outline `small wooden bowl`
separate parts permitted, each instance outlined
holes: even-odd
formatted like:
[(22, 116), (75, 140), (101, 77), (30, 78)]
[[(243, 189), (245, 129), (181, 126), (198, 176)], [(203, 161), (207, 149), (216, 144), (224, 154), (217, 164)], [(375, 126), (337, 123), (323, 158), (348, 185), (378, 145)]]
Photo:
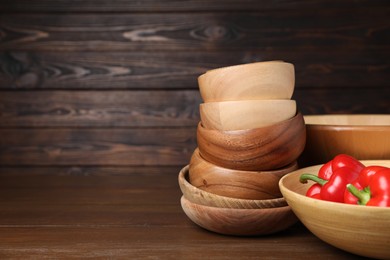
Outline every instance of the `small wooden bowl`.
[(198, 149), (196, 149), (191, 158), (189, 169), (189, 180), (192, 185), (202, 190), (215, 194), (228, 197), (244, 199), (250, 199), (259, 200), (279, 198), (282, 197), (278, 184), (279, 181), (282, 176), (297, 169), (298, 165), (296, 161), (283, 168), (272, 171), (243, 171), (224, 168), (213, 164), (203, 159), (200, 155)]
[(290, 99), (294, 91), (295, 79), (294, 67), (292, 64), (280, 61), (270, 61), (266, 62), (261, 62), (238, 65), (221, 68), (208, 71), (204, 74), (198, 77), (198, 82), (201, 95), (205, 103), (206, 102), (241, 100), (260, 99)]
[(292, 117), (296, 114), (296, 104), (295, 100), (245, 100), (241, 101), (229, 101), (204, 103), (200, 104), (200, 116), (203, 127), (207, 129), (212, 129), (224, 131), (235, 130), (249, 129), (262, 127), (274, 124), (288, 119)]
[(181, 205), (186, 215), (196, 224), (210, 231), (222, 234), (228, 235), (245, 236), (264, 235), (275, 233), (286, 229), (298, 221), (297, 219), (289, 206), (275, 208), (255, 209), (242, 209), (222, 208), (206, 206), (191, 202), (182, 196), (181, 201)]
[(185, 198), (194, 203), (202, 205), (216, 207), (225, 208), (248, 209), (272, 208), (288, 206), (284, 198), (271, 199), (265, 200), (258, 200), (240, 199), (222, 196), (207, 192), (196, 187), (189, 183), (188, 179), (189, 171), (189, 167), (187, 164), (180, 172), (178, 178), (179, 185), (182, 192)]
[[(300, 169), (284, 176), (280, 181), (280, 188), (285, 198), (297, 216), (301, 221), (311, 232), (322, 240), (334, 246), (349, 252), (362, 256), (383, 259), (390, 259), (390, 208), (369, 206), (355, 205), (325, 201), (311, 198), (305, 196), (307, 189), (314, 183), (310, 182), (306, 184), (300, 183), (299, 178), (303, 173), (317, 174), (322, 165), (317, 165)], [(376, 165), (390, 167), (390, 160), (379, 160), (377, 161), (361, 161), (365, 166)]]
[(321, 164), (331, 160), (337, 155), (342, 153), (350, 155), (360, 160), (383, 159), (390, 159), (390, 115), (370, 115), (318, 115), (304, 116), (307, 132), (307, 140), (305, 149), (302, 155), (302, 163), (306, 165)]
[(198, 125), (197, 132), (197, 141), (200, 154), (206, 160), (216, 165), (226, 168), (241, 170), (256, 171), (265, 171), (279, 169), (295, 161), (303, 151), (305, 144), (306, 137), (305, 126), (302, 115), (299, 112), (297, 115), (289, 119), (267, 127), (246, 130), (226, 131), (222, 131), (205, 129), (200, 122)]

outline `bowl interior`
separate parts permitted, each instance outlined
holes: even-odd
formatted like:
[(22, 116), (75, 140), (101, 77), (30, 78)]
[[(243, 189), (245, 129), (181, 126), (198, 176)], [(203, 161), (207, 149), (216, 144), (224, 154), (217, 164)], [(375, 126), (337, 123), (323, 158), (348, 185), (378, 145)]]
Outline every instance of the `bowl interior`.
[[(299, 178), (302, 173), (308, 173), (317, 174), (322, 165), (318, 165), (300, 169), (284, 176), (279, 183), (281, 191), (287, 202), (301, 221), (311, 232), (324, 241), (334, 246), (353, 253), (364, 256), (382, 258), (390, 258), (389, 244), (390, 238), (390, 227), (389, 223), (390, 215), (390, 208), (371, 207), (330, 202), (309, 198), (305, 196), (306, 191), (313, 183), (303, 184), (299, 182)], [(374, 160), (372, 161), (362, 161), (366, 166), (371, 165), (380, 165), (390, 167), (390, 160)]]

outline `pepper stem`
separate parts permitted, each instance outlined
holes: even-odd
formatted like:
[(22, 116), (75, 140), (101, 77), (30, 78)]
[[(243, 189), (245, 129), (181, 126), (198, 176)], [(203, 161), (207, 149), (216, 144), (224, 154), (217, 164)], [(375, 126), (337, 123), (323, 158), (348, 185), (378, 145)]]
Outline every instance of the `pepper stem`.
[(362, 190), (360, 190), (357, 188), (352, 184), (347, 184), (347, 187), (348, 191), (358, 199), (358, 204), (361, 205), (366, 205), (371, 198), (371, 193), (369, 189), (369, 187), (367, 187)]
[(302, 174), (300, 177), (300, 182), (303, 183), (307, 183), (308, 179), (309, 180), (313, 181), (321, 185), (322, 186), (328, 182), (328, 181), (317, 176), (312, 174)]

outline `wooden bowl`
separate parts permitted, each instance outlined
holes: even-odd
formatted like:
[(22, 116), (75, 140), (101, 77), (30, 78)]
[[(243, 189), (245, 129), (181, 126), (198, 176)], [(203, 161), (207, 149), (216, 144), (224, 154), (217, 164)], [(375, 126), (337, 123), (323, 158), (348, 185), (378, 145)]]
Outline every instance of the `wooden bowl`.
[(261, 235), (265, 235), (278, 232), (286, 229), (298, 221), (297, 219), (289, 206), (275, 208), (255, 209), (242, 209), (222, 208), (206, 206), (191, 202), (183, 196), (181, 198), (181, 205), (186, 215), (196, 224), (210, 231), (227, 235), (248, 236)]
[(390, 159), (390, 114), (386, 115), (326, 115), (304, 116), (306, 126), (307, 140), (305, 149), (302, 155), (302, 160), (305, 165), (321, 164), (333, 159), (337, 155), (343, 153), (348, 154), (360, 160), (383, 159)]
[[(299, 178), (302, 173), (308, 173), (317, 174), (319, 169), (323, 165), (318, 165), (297, 170), (283, 177), (280, 181), (280, 188), (286, 200), (302, 223), (315, 235), (324, 241), (334, 246), (349, 252), (363, 256), (377, 258), (390, 259), (390, 208), (344, 204), (326, 201), (310, 198), (305, 196), (306, 190), (314, 183), (303, 184), (299, 182)], [(390, 160), (382, 161), (362, 161), (366, 166), (373, 165), (380, 165), (390, 167)]]
[(214, 194), (200, 189), (194, 186), (188, 181), (189, 177), (189, 167), (187, 164), (180, 172), (178, 178), (179, 185), (182, 192), (185, 198), (194, 203), (202, 205), (216, 207), (225, 208), (248, 209), (272, 208), (288, 206), (284, 198), (280, 198), (264, 200), (236, 199), (238, 198), (227, 197)]
[(204, 103), (200, 104), (200, 116), (202, 124), (206, 129), (212, 129), (224, 131), (235, 130), (249, 129), (262, 127), (274, 124), (288, 119), (292, 117), (296, 114), (296, 104), (295, 100), (245, 100), (241, 101), (229, 101)]
[(215, 194), (234, 198), (259, 200), (279, 198), (282, 197), (278, 184), (279, 181), (282, 176), (297, 169), (298, 165), (296, 161), (281, 169), (270, 171), (243, 171), (224, 168), (213, 164), (203, 159), (199, 153), (199, 149), (196, 149), (192, 155), (189, 167), (189, 180), (192, 185), (202, 190)]
[(297, 115), (289, 119), (270, 126), (255, 129), (228, 131), (210, 130), (203, 127), (201, 123), (198, 124), (197, 133), (197, 141), (200, 154), (206, 160), (216, 165), (226, 168), (241, 170), (256, 171), (265, 171), (279, 169), (295, 161), (303, 151), (305, 144), (306, 132), (302, 114), (298, 113)]
[(292, 64), (280, 61), (270, 61), (266, 62), (261, 62), (246, 64), (232, 66), (211, 70), (202, 75), (198, 79), (199, 89), (204, 102), (226, 101), (239, 100), (262, 99), (290, 99), (294, 91), (295, 79), (294, 67)]

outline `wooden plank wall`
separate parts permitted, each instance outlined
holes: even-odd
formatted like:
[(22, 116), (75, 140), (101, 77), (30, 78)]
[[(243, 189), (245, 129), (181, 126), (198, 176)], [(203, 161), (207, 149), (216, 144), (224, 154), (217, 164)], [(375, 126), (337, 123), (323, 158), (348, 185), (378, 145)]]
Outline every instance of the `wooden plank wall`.
[(292, 62), (296, 67), (296, 88), (293, 98), (297, 100), (299, 109), (305, 114), (338, 113), (390, 113), (390, 66), (390, 5), (388, 0), (318, 0), (306, 1), (288, 0), (268, 1), (246, 0), (192, 0), (184, 1), (162, 0), (137, 1), (127, 0), (14, 0), (0, 5), (0, 171), (10, 173), (28, 172), (33, 167), (43, 174), (126, 174), (139, 171), (141, 167), (149, 167), (151, 173), (157, 170), (176, 171), (187, 163), (196, 144), (196, 125), (199, 120), (198, 106), (201, 101), (197, 84), (197, 76), (209, 69), (236, 64), (276, 59)]

